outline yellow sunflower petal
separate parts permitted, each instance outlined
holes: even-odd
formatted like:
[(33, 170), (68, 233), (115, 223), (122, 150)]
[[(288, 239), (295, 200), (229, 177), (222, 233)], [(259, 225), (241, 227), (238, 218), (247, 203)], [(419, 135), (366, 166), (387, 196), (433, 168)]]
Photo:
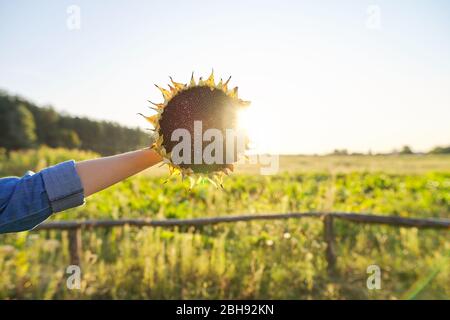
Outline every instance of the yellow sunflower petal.
[(150, 123), (154, 126), (156, 126), (157, 123), (159, 119), (159, 114), (154, 115), (150, 116), (146, 116), (140, 113), (137, 113), (143, 117)]
[(231, 78), (231, 75), (223, 85), (222, 88), (224, 92), (227, 92), (228, 90), (228, 84)]
[(172, 96), (173, 96), (179, 91), (174, 87), (173, 87), (169, 84), (168, 86), (170, 90)]
[(171, 97), (171, 95), (169, 91), (163, 88), (162, 88), (155, 84), (156, 87), (160, 90), (162, 94), (164, 99), (167, 100), (169, 100)]
[(196, 83), (194, 77), (194, 73), (192, 72), (190, 81), (189, 86), (196, 86)]
[(205, 84), (212, 88), (215, 87), (214, 76), (214, 72), (213, 69), (210, 75), (206, 81), (205, 80)]
[(229, 91), (228, 94), (229, 96), (233, 98), (237, 98), (238, 96), (238, 87), (235, 87), (235, 88)]
[(169, 77), (173, 85), (176, 89), (181, 90), (185, 88), (186, 86), (187, 85), (180, 83), (176, 82), (171, 78), (173, 77)]
[(157, 108), (160, 109), (162, 109), (166, 106), (162, 103), (155, 103), (149, 100), (146, 100)]
[(240, 98), (239, 103), (239, 105), (242, 107), (247, 107), (251, 105), (251, 102), (249, 101), (241, 100)]

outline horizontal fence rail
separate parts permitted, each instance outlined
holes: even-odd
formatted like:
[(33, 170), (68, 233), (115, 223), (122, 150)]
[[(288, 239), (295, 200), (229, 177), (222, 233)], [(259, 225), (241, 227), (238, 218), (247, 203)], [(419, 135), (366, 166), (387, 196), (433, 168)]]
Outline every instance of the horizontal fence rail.
[(353, 223), (374, 224), (379, 224), (400, 227), (406, 227), (425, 228), (450, 230), (450, 219), (434, 218), (409, 218), (394, 216), (341, 212), (306, 212), (300, 213), (262, 214), (225, 216), (205, 218), (185, 219), (169, 219), (163, 220), (141, 219), (99, 220), (55, 221), (44, 223), (35, 228), (34, 231), (49, 230), (62, 230), (68, 231), (70, 263), (74, 265), (80, 265), (82, 260), (82, 246), (81, 231), (85, 228), (107, 228), (128, 226), (141, 227), (157, 227), (200, 226), (213, 225), (223, 223), (229, 223), (262, 220), (294, 219), (307, 218), (319, 218), (323, 220), (323, 237), (327, 245), (325, 255), (327, 263), (327, 269), (330, 276), (335, 276), (337, 273), (337, 262), (334, 227), (334, 219), (339, 219)]
[(141, 219), (100, 220), (61, 221), (48, 222), (38, 226), (33, 230), (46, 230), (53, 229), (66, 230), (76, 228), (104, 228), (119, 227), (127, 225), (131, 226), (142, 227), (148, 226), (153, 227), (197, 226), (245, 221), (260, 220), (265, 220), (311, 218), (311, 217), (320, 218), (327, 216), (354, 222), (359, 223), (382, 224), (395, 226), (425, 228), (450, 228), (450, 219), (422, 218), (405, 218), (403, 217), (341, 212), (324, 213), (320, 212), (306, 212), (304, 213), (259, 214), (247, 215), (239, 215), (189, 219), (171, 219), (163, 220)]

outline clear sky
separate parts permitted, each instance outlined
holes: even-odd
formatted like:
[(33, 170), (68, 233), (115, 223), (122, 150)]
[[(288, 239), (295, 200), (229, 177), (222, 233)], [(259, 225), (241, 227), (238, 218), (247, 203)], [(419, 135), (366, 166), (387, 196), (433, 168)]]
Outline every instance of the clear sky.
[[(217, 76), (227, 77), (232, 74), (232, 85), (238, 85), (241, 98), (252, 101), (252, 106), (244, 117), (259, 150), (284, 153), (324, 153), (340, 147), (354, 151), (388, 151), (408, 143), (416, 150), (426, 150), (436, 145), (450, 144), (450, 1), (331, 1), (100, 1), (14, 1), (0, 0), (0, 88), (25, 97), (39, 104), (51, 104), (58, 110), (71, 114), (111, 120), (130, 126), (147, 126), (135, 113), (147, 111), (147, 99), (161, 101), (159, 94), (153, 84), (167, 84), (169, 75), (179, 82), (187, 81), (192, 71), (197, 75), (207, 76), (213, 67)], [(80, 8), (80, 29), (69, 29), (73, 13), (66, 12), (71, 4)]]

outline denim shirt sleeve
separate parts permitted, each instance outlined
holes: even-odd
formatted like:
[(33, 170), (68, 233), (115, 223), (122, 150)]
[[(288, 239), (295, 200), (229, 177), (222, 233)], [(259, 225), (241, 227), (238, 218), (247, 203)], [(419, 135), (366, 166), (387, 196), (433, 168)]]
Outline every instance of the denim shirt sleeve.
[(0, 233), (15, 232), (29, 230), (33, 228), (46, 219), (53, 213), (61, 211), (84, 204), (84, 191), (79, 177), (76, 171), (74, 161), (70, 160), (45, 169), (36, 174), (29, 172), (20, 178), (16, 177), (0, 178)]

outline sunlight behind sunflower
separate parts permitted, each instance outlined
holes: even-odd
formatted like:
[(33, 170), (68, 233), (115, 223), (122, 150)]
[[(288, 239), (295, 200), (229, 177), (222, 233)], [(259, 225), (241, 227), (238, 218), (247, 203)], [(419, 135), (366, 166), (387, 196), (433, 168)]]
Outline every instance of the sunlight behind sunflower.
[(253, 106), (249, 106), (251, 107), (239, 110), (238, 115), (238, 128), (246, 133), (249, 143), (249, 148), (246, 153), (253, 153), (258, 152), (258, 146), (263, 143), (263, 130), (268, 124), (260, 121), (264, 120), (258, 114), (255, 110)]
[(279, 118), (279, 113), (268, 105), (257, 104), (257, 105), (252, 103), (248, 108), (240, 109), (238, 113), (238, 127), (246, 132), (249, 143), (249, 147), (245, 154), (261, 154), (266, 153), (272, 149), (276, 149), (280, 142), (281, 138), (279, 133), (284, 131), (284, 129), (281, 121), (277, 121)]

